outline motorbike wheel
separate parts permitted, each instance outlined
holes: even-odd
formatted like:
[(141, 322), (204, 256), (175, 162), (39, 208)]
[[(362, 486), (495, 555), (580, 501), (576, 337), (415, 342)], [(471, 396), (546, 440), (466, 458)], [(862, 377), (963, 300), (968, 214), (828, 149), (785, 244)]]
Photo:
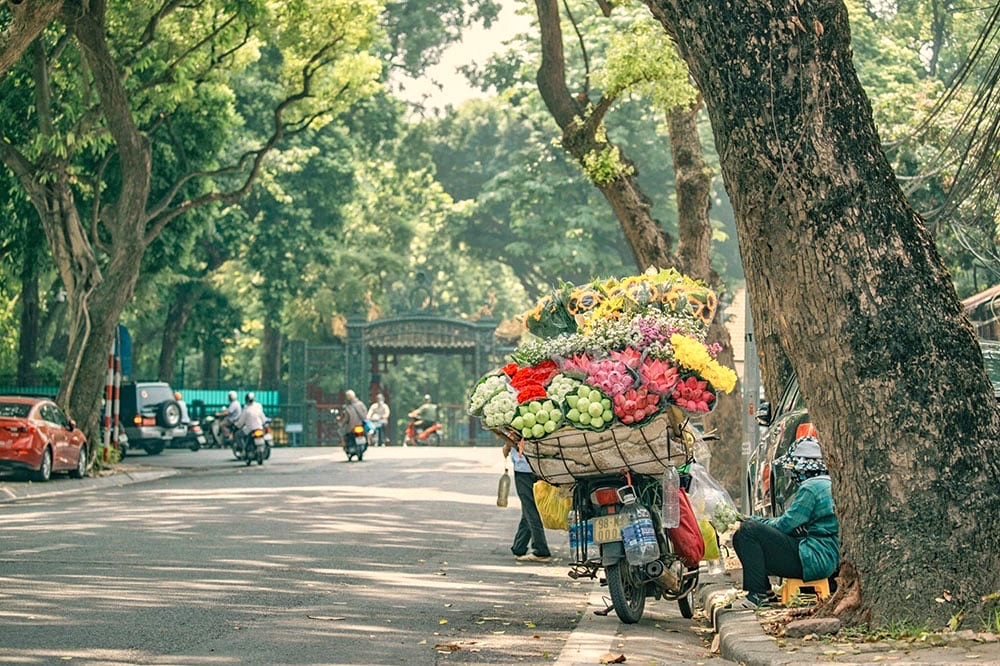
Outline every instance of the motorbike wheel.
[(636, 623), (641, 619), (645, 604), (645, 582), (638, 578), (636, 574), (637, 569), (629, 565), (626, 561), (622, 560), (617, 563), (606, 567), (607, 580), (610, 594), (617, 616), (623, 623), (630, 624)]
[(441, 437), (439, 432), (432, 432), (427, 438), (426, 443), (430, 446), (440, 446), (441, 442)]
[(262, 450), (259, 450), (256, 455), (256, 460), (258, 464), (262, 466), (264, 463), (264, 454)]
[(687, 593), (686, 595), (678, 599), (678, 604), (681, 615), (685, 619), (691, 619), (694, 614), (694, 588), (692, 587)]

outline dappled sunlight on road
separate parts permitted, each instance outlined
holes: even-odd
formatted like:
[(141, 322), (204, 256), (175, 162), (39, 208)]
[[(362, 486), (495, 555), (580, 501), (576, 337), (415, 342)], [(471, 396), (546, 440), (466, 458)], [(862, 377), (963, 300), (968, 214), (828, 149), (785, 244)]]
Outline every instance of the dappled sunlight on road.
[[(317, 654), (293, 663), (400, 663), (401, 650), (413, 664), (436, 663), (435, 645), (457, 641), (481, 663), (513, 663), (526, 654), (537, 658), (539, 637), (570, 630), (584, 610), (591, 581), (571, 581), (559, 556), (559, 532), (552, 533), (555, 559), (545, 564), (515, 563), (508, 546), (519, 514), (515, 500), (507, 510), (495, 507), (498, 460), (449, 460), (436, 450), (429, 463), (386, 469), (373, 464), (316, 467), (311, 463), (331, 456), (304, 456), (296, 460), (302, 485), (287, 483), (292, 467), (252, 467), (252, 473), (226, 468), (184, 483), (161, 481), (111, 491), (78, 503), (61, 499), (29, 500), (5, 519), (0, 535), (0, 662), (34, 664), (68, 661), (87, 664), (182, 664), (283, 663), (278, 654)], [(48, 648), (30, 639), (43, 629)], [(235, 645), (240, 645), (241, 659), (226, 658)], [(39, 524), (54, 538), (37, 538)], [(326, 654), (323, 646), (336, 646), (339, 657)]]

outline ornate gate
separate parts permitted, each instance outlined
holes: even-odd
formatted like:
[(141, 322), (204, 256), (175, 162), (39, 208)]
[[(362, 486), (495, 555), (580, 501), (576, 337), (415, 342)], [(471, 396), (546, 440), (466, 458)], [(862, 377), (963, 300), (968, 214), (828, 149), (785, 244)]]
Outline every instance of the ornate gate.
[[(317, 346), (298, 341), (290, 342), (289, 401), (292, 406), (302, 405), (302, 444), (312, 446), (339, 445), (341, 433), (329, 409), (343, 404), (343, 392), (346, 387), (370, 387), (370, 395), (361, 396), (368, 403), (378, 390), (382, 370), (396, 357), (418, 354), (433, 354), (459, 356), (470, 377), (478, 377), (496, 365), (498, 352), (495, 340), (496, 320), (469, 321), (427, 314), (413, 314), (371, 321), (357, 319), (347, 321), (346, 344)], [(467, 422), (468, 444), (474, 444), (476, 437), (476, 420), (461, 414)], [(446, 432), (457, 432), (456, 422), (446, 423)], [(460, 417), (452, 414), (452, 422)]]

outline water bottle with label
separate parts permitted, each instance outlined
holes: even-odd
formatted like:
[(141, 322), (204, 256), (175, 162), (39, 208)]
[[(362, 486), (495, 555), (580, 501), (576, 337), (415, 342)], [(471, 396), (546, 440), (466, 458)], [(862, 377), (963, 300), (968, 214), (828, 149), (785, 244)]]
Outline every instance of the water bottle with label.
[(650, 512), (633, 497), (626, 498), (625, 512), (630, 521), (622, 529), (622, 534), (626, 559), (630, 565), (642, 565), (657, 559), (660, 552)]
[(578, 510), (572, 509), (568, 512), (567, 521), (571, 549), (576, 550), (581, 544), (581, 533), (583, 536), (583, 543), (589, 546), (594, 545), (593, 534), (593, 525), (590, 520), (580, 522)]
[(679, 501), (679, 474), (676, 468), (671, 464), (664, 473), (662, 482), (663, 494), (662, 524), (664, 529), (674, 528), (678, 527), (680, 518)]

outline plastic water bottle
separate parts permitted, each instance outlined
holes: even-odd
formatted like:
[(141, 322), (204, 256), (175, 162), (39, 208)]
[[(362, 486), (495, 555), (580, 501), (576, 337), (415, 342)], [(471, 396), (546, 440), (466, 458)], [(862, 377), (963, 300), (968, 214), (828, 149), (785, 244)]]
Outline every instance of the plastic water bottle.
[(578, 510), (572, 509), (568, 512), (567, 519), (570, 545), (571, 549), (575, 550), (581, 546), (581, 534), (583, 537), (582, 542), (588, 546), (594, 545), (593, 534), (593, 525), (590, 520), (580, 522)]
[(511, 478), (507, 468), (504, 473), (500, 478), (498, 483), (497, 500), (497, 507), (508, 507), (508, 498), (511, 485)]
[(642, 565), (657, 559), (661, 555), (649, 510), (634, 499), (630, 499), (625, 506), (625, 511), (630, 521), (621, 529), (626, 557), (630, 565)]
[(570, 509), (567, 515), (567, 523), (569, 535), (569, 542), (572, 550), (576, 550), (580, 544), (580, 534), (579, 515), (576, 509)]
[(662, 524), (665, 529), (676, 528), (679, 524), (680, 515), (679, 506), (679, 475), (676, 467), (671, 465), (664, 473), (662, 482), (663, 492)]

